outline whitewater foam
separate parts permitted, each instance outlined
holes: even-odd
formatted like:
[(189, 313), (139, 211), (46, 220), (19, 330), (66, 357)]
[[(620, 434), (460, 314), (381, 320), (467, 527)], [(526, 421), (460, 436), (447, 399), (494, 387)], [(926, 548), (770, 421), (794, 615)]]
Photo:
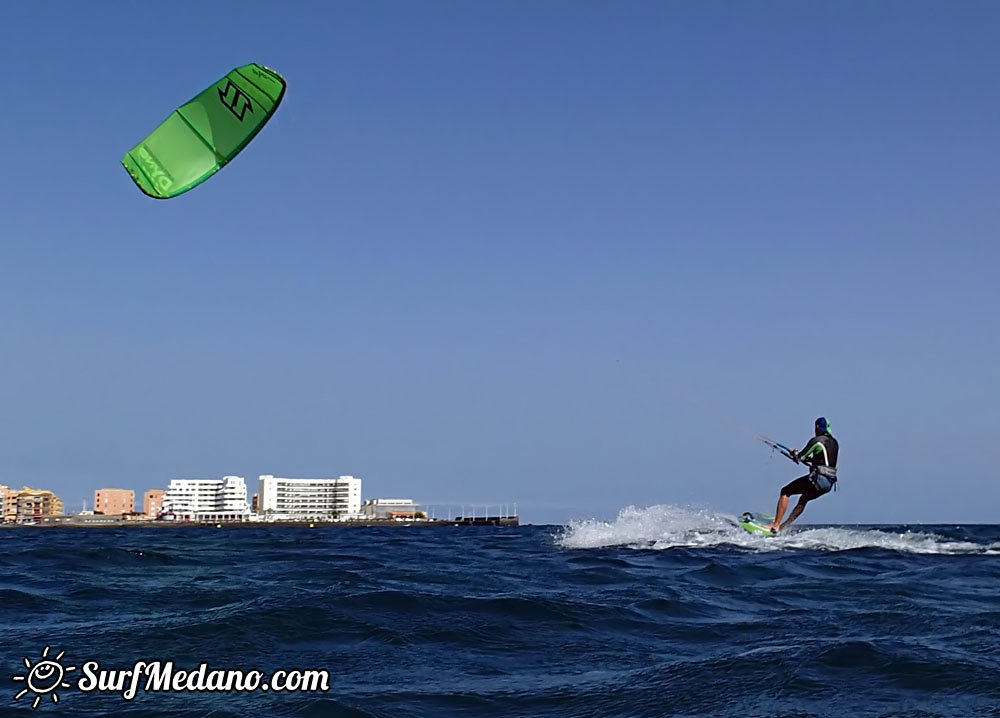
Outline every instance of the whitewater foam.
[(917, 554), (943, 554), (996, 553), (1000, 546), (953, 540), (933, 533), (909, 530), (898, 534), (884, 529), (840, 527), (794, 528), (788, 533), (777, 536), (751, 535), (738, 525), (736, 516), (700, 509), (662, 505), (641, 508), (630, 506), (621, 509), (613, 523), (594, 519), (569, 522), (556, 541), (562, 548), (585, 549), (619, 546), (656, 550), (683, 547), (732, 546), (755, 551), (770, 551), (795, 549), (837, 551), (867, 548), (877, 548)]

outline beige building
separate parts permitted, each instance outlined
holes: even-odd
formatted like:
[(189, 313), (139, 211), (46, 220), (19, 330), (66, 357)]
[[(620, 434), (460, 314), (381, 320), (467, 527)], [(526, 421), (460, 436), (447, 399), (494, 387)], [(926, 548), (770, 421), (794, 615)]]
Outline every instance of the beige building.
[(0, 485), (0, 522), (6, 522), (9, 511), (8, 506), (8, 497), (11, 493), (11, 489), (4, 485)]
[(130, 490), (106, 488), (95, 491), (94, 500), (94, 512), (106, 515), (117, 515), (134, 512), (135, 505), (135, 492)]
[(156, 518), (162, 509), (163, 505), (164, 489), (151, 489), (145, 492), (143, 499), (143, 512), (147, 517)]
[(47, 490), (40, 490), (24, 487), (18, 492), (3, 486), (3, 521), (10, 523), (38, 523), (43, 516), (54, 516), (63, 514), (63, 501), (52, 492)]

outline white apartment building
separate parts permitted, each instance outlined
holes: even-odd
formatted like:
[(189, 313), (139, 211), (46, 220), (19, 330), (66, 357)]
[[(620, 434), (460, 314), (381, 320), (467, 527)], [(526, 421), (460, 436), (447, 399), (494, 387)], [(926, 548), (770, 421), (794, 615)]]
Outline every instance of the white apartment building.
[(258, 513), (268, 521), (289, 520), (330, 520), (336, 518), (356, 518), (361, 514), (361, 479), (351, 476), (342, 476), (334, 478), (284, 478), (271, 475), (259, 475)]
[(244, 478), (236, 476), (226, 476), (220, 479), (171, 479), (163, 498), (163, 512), (168, 518), (172, 515), (175, 520), (215, 522), (226, 521), (248, 521), (250, 512), (247, 500), (247, 490)]

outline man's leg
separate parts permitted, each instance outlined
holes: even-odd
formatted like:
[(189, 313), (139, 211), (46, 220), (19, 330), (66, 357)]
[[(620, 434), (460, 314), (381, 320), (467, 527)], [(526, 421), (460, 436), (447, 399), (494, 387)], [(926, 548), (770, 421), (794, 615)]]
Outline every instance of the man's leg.
[(788, 506), (790, 496), (784, 493), (782, 493), (779, 497), (773, 522), (766, 528), (770, 529), (777, 530), (781, 527), (781, 519)]
[(790, 514), (788, 520), (779, 527), (782, 530), (790, 526), (801, 514), (803, 512), (806, 504), (812, 499), (805, 494), (803, 494)]
[[(809, 481), (807, 476), (802, 476), (782, 487), (776, 510), (774, 521), (764, 528), (777, 532), (782, 527), (781, 519), (788, 506), (790, 496), (797, 494), (805, 494), (814, 490), (813, 486)], [(791, 523), (801, 512), (804, 505), (800, 501), (800, 505), (795, 507), (792, 516), (787, 523)]]

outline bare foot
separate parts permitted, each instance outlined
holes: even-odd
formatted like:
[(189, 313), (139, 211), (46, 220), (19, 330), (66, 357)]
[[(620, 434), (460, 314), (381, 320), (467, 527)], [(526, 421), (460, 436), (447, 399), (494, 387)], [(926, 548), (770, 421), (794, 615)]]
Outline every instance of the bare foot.
[(764, 527), (764, 528), (768, 530), (773, 534), (777, 534), (780, 530), (780, 524), (772, 523)]

